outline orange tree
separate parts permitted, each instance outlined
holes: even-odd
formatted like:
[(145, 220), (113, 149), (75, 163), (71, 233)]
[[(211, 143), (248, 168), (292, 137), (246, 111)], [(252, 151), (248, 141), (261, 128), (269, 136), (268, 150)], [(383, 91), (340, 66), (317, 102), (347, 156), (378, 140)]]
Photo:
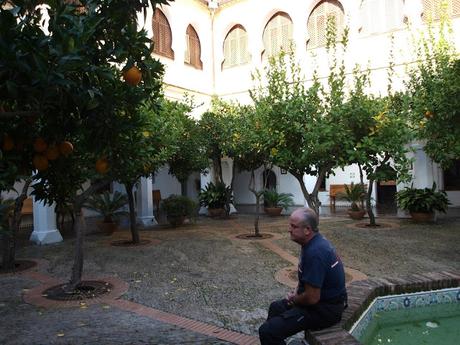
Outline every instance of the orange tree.
[[(206, 156), (211, 162), (214, 174), (213, 179), (218, 183), (224, 183), (222, 171), (222, 157), (234, 158), (234, 153), (232, 145), (232, 137), (234, 122), (238, 114), (237, 107), (231, 103), (225, 102), (217, 98), (214, 98), (211, 105), (211, 111), (204, 113), (199, 122), (201, 137)], [(227, 216), (230, 214), (231, 194), (227, 193), (227, 199), (225, 207)], [(235, 175), (235, 171), (236, 165), (233, 165), (232, 178), (230, 186), (233, 190), (233, 183)]]
[[(233, 122), (232, 129), (232, 135), (231, 139), (234, 164), (237, 170), (250, 172), (250, 177), (248, 185), (249, 191), (254, 195), (256, 203), (256, 212), (254, 220), (254, 237), (260, 237), (259, 224), (259, 219), (260, 199), (264, 191), (256, 188), (255, 177), (255, 170), (263, 166), (270, 165), (271, 155), (269, 148), (269, 139), (270, 133), (266, 132), (266, 127), (262, 125), (262, 120), (259, 115), (252, 106), (240, 105), (233, 105), (236, 115)], [(273, 149), (272, 153), (276, 153)]]
[(176, 148), (175, 153), (170, 156), (167, 162), (169, 167), (169, 173), (177, 178), (181, 185), (181, 194), (186, 196), (187, 192), (187, 181), (191, 173), (204, 171), (208, 165), (208, 159), (205, 153), (205, 148), (202, 133), (197, 121), (189, 115), (193, 107), (193, 103), (170, 101), (164, 100), (163, 105), (164, 111), (170, 115), (173, 122), (177, 139), (174, 144)]
[(417, 65), (410, 71), (407, 85), (409, 94), (411, 98), (409, 113), (413, 127), (416, 131), (418, 138), (425, 144), (424, 149), (428, 156), (444, 168), (449, 168), (455, 160), (460, 159), (460, 61), (456, 52), (455, 47), (449, 36), (450, 28), (448, 19), (444, 10), (436, 34), (433, 26), (429, 25), (427, 34), (421, 37), (417, 47)]
[[(60, 1), (26, 1), (2, 2), (0, 13), (0, 112), (2, 136), (1, 188), (8, 189), (22, 176), (30, 176), (35, 171), (33, 188), (36, 199), (50, 203), (70, 203), (79, 220), (74, 224), (77, 236), (75, 258), (69, 289), (73, 288), (80, 283), (83, 265), (82, 252), (83, 234), (81, 216), (81, 207), (88, 196), (113, 178), (104, 161), (97, 163), (99, 172), (103, 173), (103, 181), (84, 190), (83, 183), (96, 176), (95, 164), (103, 155), (112, 156), (111, 149), (112, 139), (116, 132), (121, 133), (131, 126), (129, 119), (136, 117), (140, 103), (146, 99), (159, 97), (162, 65), (151, 57), (150, 48), (151, 41), (146, 37), (146, 32), (137, 28), (137, 13), (148, 6), (166, 2), (166, 0), (142, 0), (124, 1), (118, 0), (96, 1), (79, 1), (77, 6)], [(49, 21), (45, 23), (46, 30), (42, 28), (45, 12), (36, 4), (44, 4), (48, 6)], [(125, 66), (124, 78), (117, 66)], [(125, 116), (127, 121), (117, 121)], [(141, 81), (136, 69), (141, 72)]]
[(124, 129), (123, 131), (113, 130), (112, 143), (103, 158), (107, 163), (107, 174), (117, 181), (124, 185), (128, 196), (131, 235), (133, 243), (139, 243), (140, 239), (138, 230), (136, 226), (136, 216), (133, 193), (136, 182), (142, 177), (148, 177), (167, 162), (173, 154), (177, 153), (177, 142), (180, 138), (178, 132), (176, 118), (167, 105), (169, 101), (163, 100), (159, 102), (148, 101), (136, 112), (129, 116), (122, 116), (118, 118), (115, 127)]
[(210, 111), (204, 113), (199, 122), (200, 132), (202, 137), (206, 155), (211, 161), (214, 172), (214, 178), (216, 182), (223, 182), (221, 162), (223, 157), (232, 157), (231, 146), (232, 124), (234, 115), (234, 110), (231, 105), (215, 97), (212, 102)]
[[(261, 75), (255, 75), (260, 84), (250, 92), (257, 112), (262, 119), (262, 123), (269, 135), (272, 163), (286, 170), (297, 179), (305, 199), (310, 207), (318, 214), (320, 205), (318, 194), (322, 179), (338, 167), (345, 165), (347, 158), (347, 151), (353, 146), (351, 132), (347, 125), (344, 105), (346, 97), (344, 90), (345, 76), (343, 64), (338, 65), (334, 58), (330, 71), (327, 88), (323, 88), (315, 76), (311, 84), (307, 87), (295, 58), (292, 52), (288, 54), (283, 52), (278, 56), (270, 59), (270, 64), (265, 70), (266, 85), (262, 82)], [(308, 188), (303, 179), (305, 174), (316, 176), (316, 181), (312, 189)]]

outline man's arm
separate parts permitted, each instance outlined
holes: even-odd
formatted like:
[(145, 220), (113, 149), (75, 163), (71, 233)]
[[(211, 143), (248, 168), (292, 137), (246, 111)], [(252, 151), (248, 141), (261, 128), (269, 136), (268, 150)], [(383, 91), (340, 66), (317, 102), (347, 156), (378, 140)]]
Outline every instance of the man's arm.
[(319, 288), (314, 287), (308, 284), (304, 284), (305, 290), (300, 294), (295, 295), (290, 298), (288, 302), (301, 306), (312, 305), (318, 303), (320, 299), (321, 289)]

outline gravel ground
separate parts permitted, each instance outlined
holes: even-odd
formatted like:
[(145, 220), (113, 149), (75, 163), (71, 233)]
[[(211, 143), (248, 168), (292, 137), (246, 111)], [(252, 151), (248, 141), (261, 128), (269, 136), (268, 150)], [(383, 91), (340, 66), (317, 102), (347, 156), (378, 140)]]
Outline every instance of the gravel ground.
[[(156, 245), (129, 248), (109, 246), (110, 237), (92, 235), (86, 236), (84, 274), (90, 276), (115, 275), (130, 283), (129, 290), (122, 298), (158, 309), (248, 334), (257, 335), (257, 329), (265, 318), (269, 302), (283, 296), (290, 289), (274, 280), (275, 272), (291, 265), (255, 241), (235, 240), (232, 235), (251, 231), (253, 218), (244, 214), (229, 220), (215, 220), (200, 218), (197, 223), (174, 229), (161, 227), (141, 232), (141, 237), (160, 240)], [(0, 344), (201, 344), (226, 344), (179, 328), (125, 312), (93, 306), (86, 309), (44, 310), (22, 303), (21, 290), (37, 284), (20, 277), (0, 276), (0, 323), (3, 329), (0, 335)], [(460, 270), (460, 252), (457, 247), (460, 242), (460, 219), (441, 219), (437, 224), (415, 225), (406, 220), (389, 219), (380, 221), (400, 224), (400, 228), (374, 229), (348, 228), (353, 222), (345, 218), (322, 219), (320, 230), (337, 248), (346, 266), (357, 269), (370, 276), (398, 275), (446, 269)], [(46, 274), (68, 280), (73, 259), (73, 238), (66, 238), (64, 242), (45, 246), (25, 245), (18, 249), (17, 258), (42, 258), (50, 261)], [(261, 231), (281, 234), (281, 239), (274, 242), (293, 255), (298, 256), (298, 246), (290, 241), (287, 232), (287, 217), (261, 219)], [(129, 232), (125, 231), (116, 233), (116, 238), (129, 237)], [(34, 334), (42, 334), (38, 340)], [(58, 337), (62, 332), (66, 336)]]
[[(334, 244), (346, 266), (359, 270), (370, 277), (395, 276), (449, 269), (460, 270), (460, 218), (444, 218), (439, 220), (434, 224), (415, 224), (406, 219), (378, 219), (377, 223), (392, 223), (400, 226), (395, 228), (358, 228), (346, 227), (357, 222), (345, 218), (325, 220), (320, 225), (320, 231)], [(286, 237), (276, 242), (283, 248), (294, 255), (298, 250), (297, 246)]]

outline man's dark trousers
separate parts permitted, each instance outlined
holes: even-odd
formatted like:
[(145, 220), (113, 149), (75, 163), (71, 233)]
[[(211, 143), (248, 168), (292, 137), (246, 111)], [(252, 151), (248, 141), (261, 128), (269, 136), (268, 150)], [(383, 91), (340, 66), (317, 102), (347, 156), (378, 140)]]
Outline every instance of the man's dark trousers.
[(259, 333), (261, 345), (285, 345), (284, 339), (297, 333), (308, 329), (313, 330), (321, 329), (329, 327), (340, 321), (344, 307), (343, 303), (320, 303), (306, 307), (289, 306), (286, 299), (271, 302), (266, 322), (259, 328)]

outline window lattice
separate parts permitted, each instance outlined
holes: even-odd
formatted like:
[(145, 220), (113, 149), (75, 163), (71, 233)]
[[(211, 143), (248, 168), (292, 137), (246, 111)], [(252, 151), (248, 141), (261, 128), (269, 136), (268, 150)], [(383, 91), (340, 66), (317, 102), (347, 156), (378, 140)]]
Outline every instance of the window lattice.
[(264, 30), (263, 37), (264, 49), (263, 58), (278, 54), (281, 50), (288, 51), (290, 47), (291, 42), (293, 38), (292, 22), (289, 16), (285, 13), (276, 13), (272, 18), (267, 24)]
[(201, 52), (201, 47), (199, 38), (197, 33), (194, 28), (189, 24), (186, 31), (186, 47), (184, 59), (184, 62), (191, 65), (195, 68), (202, 69)]
[(250, 60), (250, 55), (248, 49), (248, 36), (246, 31), (241, 25), (237, 25), (230, 30), (224, 41), (224, 60), (221, 68), (228, 68), (248, 63)]
[(450, 0), (446, 1), (440, 0), (423, 0), (423, 20), (426, 22), (430, 20), (440, 20), (441, 15), (442, 11), (442, 4), (445, 2), (447, 6), (447, 14), (449, 17), (456, 16), (460, 16), (460, 0)]
[(156, 54), (168, 57), (174, 60), (174, 52), (171, 47), (172, 43), (172, 36), (170, 26), (168, 21), (165, 15), (157, 8), (155, 11), (153, 19), (153, 35), (154, 47), (153, 52)]
[(337, 36), (340, 37), (343, 31), (344, 25), (344, 12), (340, 2), (333, 0), (327, 0), (319, 3), (313, 10), (308, 19), (307, 28), (310, 38), (308, 44), (308, 48), (315, 48), (326, 44), (326, 27), (328, 18), (332, 17), (335, 22), (337, 30)]
[(401, 27), (404, 19), (403, 8), (404, 5), (403, 0), (364, 0), (361, 5), (362, 32), (368, 34), (382, 32), (384, 32)]

